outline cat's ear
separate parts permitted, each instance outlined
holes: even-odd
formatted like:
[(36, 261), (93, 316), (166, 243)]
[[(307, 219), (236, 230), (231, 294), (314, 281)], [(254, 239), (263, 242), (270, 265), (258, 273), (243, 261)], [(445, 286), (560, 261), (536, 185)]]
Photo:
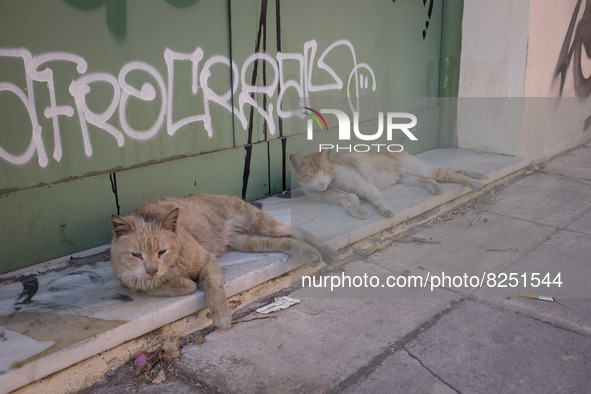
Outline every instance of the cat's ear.
[(111, 219), (113, 227), (114, 235), (117, 237), (127, 234), (132, 231), (132, 225), (122, 217), (114, 215), (111, 215)]
[(326, 159), (330, 160), (330, 159), (332, 148), (325, 148), (320, 151), (320, 156), (325, 156)]
[(294, 154), (291, 154), (290, 157), (290, 161), (294, 169), (298, 169), (302, 167), (303, 165), (303, 160), (301, 157)]
[(176, 208), (169, 213), (168, 213), (166, 217), (164, 218), (160, 224), (160, 227), (166, 230), (173, 231), (171, 232), (176, 232), (178, 216), (179, 214), (179, 208)]

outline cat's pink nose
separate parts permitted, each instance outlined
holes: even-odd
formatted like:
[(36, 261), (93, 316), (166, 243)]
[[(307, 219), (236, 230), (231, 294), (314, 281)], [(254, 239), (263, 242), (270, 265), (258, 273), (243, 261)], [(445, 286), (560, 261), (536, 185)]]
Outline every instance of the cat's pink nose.
[(144, 263), (144, 268), (145, 268), (148, 275), (153, 276), (158, 272), (158, 267), (156, 264)]

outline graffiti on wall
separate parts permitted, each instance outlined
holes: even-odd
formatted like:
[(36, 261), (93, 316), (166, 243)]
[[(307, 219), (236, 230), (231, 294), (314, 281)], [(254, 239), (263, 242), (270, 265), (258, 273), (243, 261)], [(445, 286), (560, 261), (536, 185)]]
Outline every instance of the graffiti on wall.
[(560, 78), (560, 95), (562, 95), (568, 70), (572, 61), (572, 70), (574, 82), (574, 87), (576, 95), (580, 97), (587, 97), (591, 95), (591, 77), (585, 77), (583, 70), (583, 48), (588, 57), (591, 52), (591, 0), (585, 0), (585, 6), (581, 18), (577, 21), (582, 3), (582, 0), (578, 0), (572, 15), (567, 32), (564, 39), (554, 74), (555, 79)]
[(426, 6), (427, 1), (429, 1), (429, 4), (427, 14), (427, 19), (425, 22), (425, 27), (422, 32), (422, 36), (423, 40), (425, 40), (429, 26), (431, 17), (432, 16), (433, 6), (433, 2), (434, 0), (423, 0), (423, 5)]
[[(431, 17), (433, 12), (434, 0), (426, 0), (422, 0), (423, 3), (423, 7), (427, 7), (427, 17), (422, 32), (422, 36), (423, 42), (426, 38), (428, 29), (429, 29)], [(429, 2), (429, 5), (427, 6), (427, 1)], [(397, 0), (393, 0), (394, 3)]]
[[(125, 38), (127, 30), (127, 0), (63, 0), (68, 4), (78, 9), (86, 11), (92, 11), (105, 6), (107, 27), (113, 36), (120, 40)], [(170, 5), (180, 8), (184, 8), (195, 4), (198, 0), (164, 0)]]
[[(317, 92), (339, 91), (347, 96), (352, 110), (358, 109), (359, 103), (355, 99), (362, 89), (376, 90), (375, 74), (367, 63), (358, 62), (354, 46), (347, 40), (338, 40), (320, 50), (315, 39), (304, 43), (302, 53), (278, 53), (274, 56), (261, 52), (255, 52), (240, 65), (226, 56), (218, 55), (207, 57), (200, 46), (191, 53), (183, 53), (166, 48), (162, 56), (167, 71), (165, 76), (153, 65), (139, 61), (132, 61), (123, 65), (117, 75), (104, 72), (88, 72), (88, 64), (84, 58), (73, 53), (51, 52), (35, 55), (25, 48), (0, 49), (0, 58), (16, 58), (23, 61), (26, 86), (18, 86), (12, 82), (0, 81), (0, 94), (14, 94), (18, 104), (26, 108), (31, 126), (28, 130), (10, 130), (9, 133), (26, 133), (30, 141), (23, 153), (10, 152), (0, 145), (0, 158), (12, 164), (21, 165), (29, 162), (36, 154), (39, 167), (46, 167), (50, 161), (43, 138), (48, 131), (41, 127), (41, 116), (51, 121), (53, 137), (53, 160), (60, 162), (63, 156), (61, 138), (60, 117), (76, 117), (79, 121), (85, 155), (90, 158), (93, 154), (91, 130), (99, 129), (113, 138), (119, 147), (123, 147), (126, 140), (149, 140), (164, 129), (170, 137), (189, 124), (201, 121), (210, 139), (214, 134), (210, 110), (213, 105), (219, 106), (235, 116), (245, 131), (249, 123), (248, 108), (262, 116), (270, 134), (275, 135), (278, 121), (294, 116), (303, 116), (301, 109), (287, 110), (283, 103), (288, 98), (299, 97), (302, 103)], [(191, 66), (191, 93), (203, 101), (203, 112), (180, 119), (174, 119), (174, 103), (175, 67), (176, 62), (189, 62)], [(153, 125), (143, 130), (134, 129), (128, 120), (126, 109), (130, 99), (160, 103), (159, 113)], [(58, 97), (52, 66), (59, 62), (67, 62), (75, 66), (76, 74), (68, 85), (69, 97)], [(226, 92), (217, 92), (208, 85), (218, 64), (231, 71), (233, 84)], [(93, 88), (100, 84), (113, 91), (106, 109), (99, 113), (90, 108), (88, 97), (93, 94)], [(331, 53), (343, 49), (349, 54), (353, 66), (347, 75), (339, 75), (326, 59)], [(261, 63), (273, 73), (262, 85), (248, 81), (247, 71)], [(129, 82), (129, 74), (141, 72), (150, 80), (137, 89)], [(284, 64), (298, 64), (299, 76), (289, 79), (283, 72)], [(48, 95), (49, 106), (38, 114), (36, 103), (42, 93)], [(260, 105), (254, 95), (264, 95), (266, 105)], [(315, 75), (322, 75), (323, 84), (314, 83)], [(36, 89), (36, 83), (43, 83), (47, 89)]]
[[(555, 70), (554, 75), (554, 80), (560, 78), (560, 87), (559, 94), (562, 96), (569, 67), (572, 61), (573, 82), (575, 93), (578, 97), (587, 97), (591, 96), (591, 77), (585, 77), (583, 69), (583, 48), (586, 55), (587, 63), (589, 60), (588, 56), (591, 54), (591, 0), (585, 0), (585, 7), (580, 18), (577, 23), (582, 3), (582, 0), (578, 0), (575, 6), (563, 43)], [(591, 114), (584, 120), (583, 129), (588, 130), (591, 126)]]

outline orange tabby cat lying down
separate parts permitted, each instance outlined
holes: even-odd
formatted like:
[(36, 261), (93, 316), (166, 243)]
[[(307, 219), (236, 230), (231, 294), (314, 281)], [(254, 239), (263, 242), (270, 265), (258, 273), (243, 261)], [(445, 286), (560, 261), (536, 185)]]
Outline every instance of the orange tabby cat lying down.
[(205, 294), (210, 311), (210, 317), (218, 328), (228, 329), (232, 320), (223, 286), (224, 281), (217, 259), (229, 249), (250, 252), (284, 252), (299, 260), (314, 266), (324, 258), (327, 262), (333, 262), (336, 256), (336, 251), (305, 230), (278, 221), (270, 214), (258, 209), (236, 197), (201, 194), (194, 194), (181, 198), (166, 198), (145, 203), (127, 217), (111, 216), (114, 234), (111, 246), (111, 259), (115, 274), (122, 284), (134, 291), (142, 290), (151, 295), (162, 296), (175, 296), (193, 293), (197, 287), (196, 280)]
[(476, 179), (484, 179), (485, 175), (469, 170), (452, 170), (441, 168), (436, 168), (405, 152), (357, 153), (348, 153), (331, 160), (331, 149), (325, 149), (320, 152), (301, 157), (293, 154), (289, 157), (298, 182), (307, 196), (313, 200), (342, 205), (347, 212), (356, 218), (365, 219), (369, 216), (367, 210), (360, 206), (360, 199), (366, 200), (376, 207), (379, 213), (386, 218), (392, 217), (394, 213), (385, 201), (381, 191), (399, 183), (423, 187), (436, 195), (442, 192), (438, 182), (455, 183), (467, 186), (475, 190), (481, 190), (484, 186)]

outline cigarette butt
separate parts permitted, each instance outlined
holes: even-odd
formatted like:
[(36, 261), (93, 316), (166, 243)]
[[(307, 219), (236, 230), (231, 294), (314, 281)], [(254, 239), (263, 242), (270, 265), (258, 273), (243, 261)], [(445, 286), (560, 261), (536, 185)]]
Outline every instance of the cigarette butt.
[(546, 296), (533, 294), (529, 293), (521, 293), (520, 296), (525, 298), (536, 299), (546, 301), (551, 301), (549, 302), (555, 301), (553, 297)]

